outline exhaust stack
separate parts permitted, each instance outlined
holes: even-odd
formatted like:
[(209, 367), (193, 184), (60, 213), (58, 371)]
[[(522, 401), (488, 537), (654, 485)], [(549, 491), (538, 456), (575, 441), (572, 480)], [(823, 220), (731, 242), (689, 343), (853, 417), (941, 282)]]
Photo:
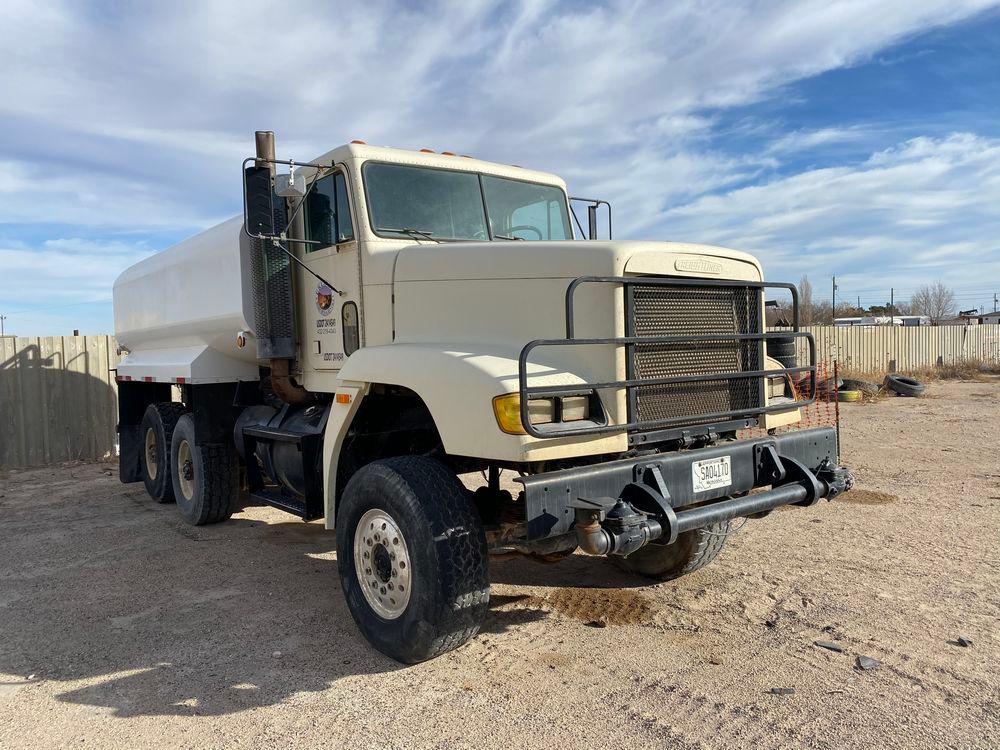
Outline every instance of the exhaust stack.
[(257, 159), (256, 166), (259, 168), (267, 168), (273, 177), (275, 170), (274, 160), (275, 158), (275, 140), (273, 131), (255, 131), (255, 135), (256, 155)]

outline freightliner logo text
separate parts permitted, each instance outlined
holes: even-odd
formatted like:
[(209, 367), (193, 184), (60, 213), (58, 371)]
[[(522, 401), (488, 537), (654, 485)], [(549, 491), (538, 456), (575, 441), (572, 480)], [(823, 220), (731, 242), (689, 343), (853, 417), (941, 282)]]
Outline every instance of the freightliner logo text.
[(703, 259), (677, 259), (674, 264), (675, 270), (682, 271), (717, 275), (722, 272), (722, 265)]

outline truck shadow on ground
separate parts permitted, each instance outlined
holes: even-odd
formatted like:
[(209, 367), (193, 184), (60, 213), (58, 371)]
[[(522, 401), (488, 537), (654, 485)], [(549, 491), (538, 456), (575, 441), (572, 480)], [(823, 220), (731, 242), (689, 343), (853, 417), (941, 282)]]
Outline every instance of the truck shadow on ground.
[[(324, 691), (340, 680), (362, 675), (410, 669), (435, 671), (448, 668), (442, 659), (407, 668), (372, 649), (357, 630), (342, 596), (333, 550), (334, 536), (317, 524), (261, 522), (238, 515), (228, 523), (195, 529), (182, 523), (172, 505), (156, 505), (132, 487), (113, 498), (117, 506), (97, 514), (92, 507), (75, 523), (58, 504), (34, 513), (19, 511), (11, 520), (28, 528), (22, 549), (17, 542), (0, 555), (0, 576), (6, 596), (0, 596), (0, 631), (8, 634), (0, 646), (0, 672), (35, 677), (29, 682), (59, 682), (56, 699), (117, 717), (157, 715), (222, 715), (279, 703), (298, 693)], [(512, 597), (497, 596), (481, 632), (497, 634), (548, 616), (545, 611), (526, 603), (511, 608)]]
[(552, 564), (540, 563), (524, 558), (517, 558), (496, 562), (491, 565), (491, 580), (494, 585), (499, 583), (515, 586), (550, 587), (559, 588), (616, 589), (648, 587), (656, 582), (629, 574), (615, 567), (606, 559), (575, 554), (562, 561)]

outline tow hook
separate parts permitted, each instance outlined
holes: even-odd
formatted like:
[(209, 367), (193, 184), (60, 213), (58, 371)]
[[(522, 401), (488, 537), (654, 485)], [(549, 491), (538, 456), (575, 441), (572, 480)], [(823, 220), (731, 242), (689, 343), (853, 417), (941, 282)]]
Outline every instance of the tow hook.
[(826, 460), (819, 468), (816, 473), (817, 479), (825, 485), (826, 489), (825, 497), (830, 501), (838, 495), (850, 490), (854, 484), (854, 478), (850, 471), (846, 468), (837, 466)]
[(599, 498), (594, 500), (581, 499), (576, 502), (576, 528), (579, 547), (586, 553), (594, 555), (628, 555), (648, 543), (661, 537), (664, 530), (659, 522), (620, 499)]

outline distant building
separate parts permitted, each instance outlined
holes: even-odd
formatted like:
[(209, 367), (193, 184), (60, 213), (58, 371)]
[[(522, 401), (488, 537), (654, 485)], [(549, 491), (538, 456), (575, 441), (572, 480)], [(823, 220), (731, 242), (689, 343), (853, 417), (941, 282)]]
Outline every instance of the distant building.
[(980, 314), (977, 312), (964, 312), (953, 318), (941, 322), (942, 325), (996, 325), (1000, 324), (1000, 312), (993, 312)]
[(908, 327), (913, 326), (930, 326), (930, 317), (918, 315), (900, 315), (898, 316), (875, 316), (843, 317), (835, 318), (834, 325), (843, 327), (864, 326), (868, 327), (875, 326), (886, 326), (891, 325)]
[(940, 321), (940, 325), (957, 326), (967, 326), (978, 325), (982, 322), (980, 316), (978, 314), (968, 314), (960, 313), (958, 316)]

